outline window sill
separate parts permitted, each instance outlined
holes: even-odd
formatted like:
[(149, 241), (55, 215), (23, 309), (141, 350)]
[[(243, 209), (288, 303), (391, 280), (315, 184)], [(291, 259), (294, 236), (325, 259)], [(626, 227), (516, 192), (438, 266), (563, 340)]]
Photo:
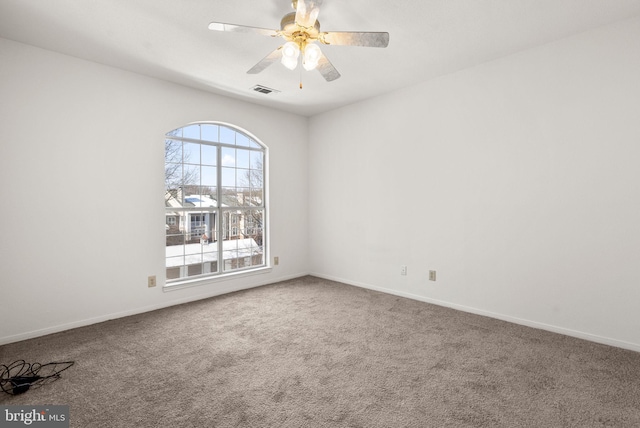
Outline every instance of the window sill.
[(205, 285), (252, 276), (262, 274), (270, 273), (272, 269), (271, 265), (262, 267), (224, 274), (199, 278), (193, 279), (188, 279), (167, 283), (163, 287), (163, 291), (166, 292), (174, 291), (192, 287)]

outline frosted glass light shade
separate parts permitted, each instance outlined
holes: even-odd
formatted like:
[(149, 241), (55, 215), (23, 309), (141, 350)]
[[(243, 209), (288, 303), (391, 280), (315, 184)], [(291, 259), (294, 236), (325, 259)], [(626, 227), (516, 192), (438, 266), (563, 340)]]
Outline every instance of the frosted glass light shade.
[(283, 45), (282, 51), (282, 57), (281, 61), (284, 66), (291, 70), (295, 69), (297, 65), (299, 54), (300, 56), (300, 50), (297, 44), (293, 42), (288, 42)]
[(316, 68), (321, 57), (322, 53), (318, 45), (310, 44), (305, 47), (304, 56), (303, 67), (308, 71), (312, 70)]
[(284, 57), (283, 57), (281, 61), (283, 65), (287, 68), (291, 70), (293, 70), (296, 68), (297, 64), (297, 60), (295, 59)]

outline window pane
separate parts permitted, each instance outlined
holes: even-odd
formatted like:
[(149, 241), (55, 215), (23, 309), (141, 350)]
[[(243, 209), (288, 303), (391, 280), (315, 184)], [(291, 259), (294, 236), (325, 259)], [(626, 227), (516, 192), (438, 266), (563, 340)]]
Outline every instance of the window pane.
[(255, 170), (259, 170), (262, 171), (263, 169), (263, 153), (261, 152), (251, 151), (250, 154), (250, 168)]
[(240, 238), (230, 240), (223, 242), (223, 248), (224, 270), (227, 271), (248, 267), (262, 262), (262, 248), (253, 238), (239, 237)]
[(222, 166), (235, 166), (236, 162), (235, 155), (236, 150), (233, 148), (222, 147)]
[(249, 205), (249, 189), (247, 188), (241, 187), (237, 187), (236, 189), (235, 187), (234, 197), (234, 201), (235, 201), (234, 205), (239, 206)]
[(184, 226), (185, 240), (185, 254), (194, 254), (201, 253), (202, 249), (201, 248), (202, 240), (208, 241), (211, 236), (211, 230), (213, 215), (211, 212), (188, 212), (188, 219)]
[(263, 190), (260, 188), (252, 188), (251, 190), (250, 197), (251, 205), (254, 206), (262, 206), (263, 202)]
[(198, 243), (189, 243), (184, 246), (185, 250), (185, 260), (188, 262), (185, 264), (190, 264), (197, 263), (201, 262), (201, 246), (199, 243), (199, 235), (197, 238)]
[(217, 262), (218, 258), (217, 247), (217, 243), (213, 242), (215, 243), (204, 244), (202, 256), (203, 260), (203, 273), (217, 273)]
[(223, 187), (221, 190), (221, 201), (223, 206), (229, 206), (233, 207), (238, 206), (238, 201), (237, 188), (233, 187), (232, 188)]
[(255, 266), (263, 265), (265, 263), (264, 258), (264, 256), (263, 251), (252, 256), (252, 265)]
[(249, 185), (252, 190), (257, 189), (258, 189), (262, 190), (263, 186), (262, 185), (262, 175), (258, 172), (254, 170), (249, 170), (250, 178), (250, 180)]
[(238, 133), (236, 133), (236, 145), (241, 146), (249, 147), (250, 145), (250, 139), (246, 136), (242, 134)]
[(236, 134), (235, 130), (231, 129), (227, 127), (221, 126), (220, 129), (220, 142), (222, 143), (231, 144), (235, 144), (235, 138)]
[(217, 165), (217, 151), (215, 146), (206, 145), (202, 145), (201, 148), (202, 165)]
[(184, 157), (182, 162), (192, 164), (200, 164), (200, 150), (201, 144), (189, 143), (185, 142), (183, 148)]
[(263, 226), (263, 221), (264, 215), (263, 210), (248, 210), (243, 213), (244, 217), (243, 233), (244, 237), (253, 239), (252, 246), (256, 247), (255, 250), (260, 250), (261, 253)]
[(166, 261), (167, 275), (167, 279), (175, 279), (180, 278), (181, 274), (181, 269), (184, 264), (184, 257), (180, 256), (178, 257), (167, 257)]
[(165, 163), (165, 190), (168, 191), (177, 189), (182, 186), (182, 164)]
[(236, 185), (236, 169), (234, 168), (229, 168), (223, 167), (222, 170), (222, 186), (227, 187), (235, 187)]
[(254, 189), (262, 189), (263, 187), (263, 175), (261, 171), (255, 170), (251, 169), (253, 170), (249, 170), (249, 186)]
[(194, 165), (184, 164), (183, 167), (183, 178), (182, 187), (192, 186), (200, 184), (200, 165)]
[(251, 171), (248, 169), (237, 169), (236, 172), (237, 180), (237, 184), (238, 186), (249, 187), (251, 186)]
[(186, 193), (184, 196), (184, 206), (187, 207), (201, 207), (202, 203), (202, 199), (200, 197), (199, 187), (194, 187), (196, 188), (190, 188), (191, 192)]
[(180, 203), (185, 207), (190, 207), (197, 206), (192, 203), (185, 202), (187, 198), (198, 197), (201, 193), (201, 187), (198, 185), (187, 185), (177, 191), (181, 198)]
[(182, 162), (182, 142), (177, 140), (167, 139), (165, 141), (165, 162), (171, 162), (178, 163)]
[(183, 137), (185, 138), (196, 139), (200, 139), (200, 126), (198, 125), (189, 125), (191, 126), (184, 127), (183, 130)]
[(216, 212), (212, 214), (212, 223), (210, 226), (210, 243), (211, 251), (216, 253), (216, 257), (217, 255), (218, 247), (215, 243), (219, 240), (218, 228), (217, 223), (218, 212)]
[(236, 159), (235, 166), (238, 168), (249, 168), (250, 151), (241, 149), (237, 149), (236, 152)]
[(166, 240), (166, 247), (175, 247), (170, 250), (172, 251), (167, 250), (167, 257), (180, 256), (184, 254), (183, 246), (185, 242), (184, 235), (178, 230), (180, 226), (170, 226), (167, 231)]
[(200, 206), (208, 208), (214, 208), (218, 206), (217, 200), (218, 196), (217, 195), (218, 190), (217, 186), (202, 186), (200, 194), (202, 199), (206, 202)]
[[(179, 279), (180, 277), (180, 268), (179, 266), (177, 267), (167, 267), (166, 272), (166, 279), (168, 280)], [(167, 266), (169, 266), (168, 263)]]
[(210, 271), (213, 273), (217, 273), (221, 271), (218, 269), (219, 261), (220, 258), (218, 256), (218, 261), (214, 262), (211, 263)]
[(213, 186), (203, 186), (200, 194), (203, 201), (202, 207), (210, 208), (214, 208), (218, 207), (217, 198), (218, 198), (217, 193), (217, 187)]
[(201, 275), (202, 273), (202, 266), (201, 262), (196, 264), (192, 264), (188, 265), (188, 276), (194, 276)]
[(213, 166), (214, 167), (204, 166), (201, 169), (201, 182), (202, 186), (217, 186), (217, 167)]
[(217, 207), (215, 188), (203, 186), (194, 186), (187, 188), (184, 197), (184, 207), (191, 208), (195, 207), (200, 208), (213, 208)]
[(166, 136), (173, 137), (182, 137), (182, 134), (183, 128), (178, 128), (167, 133)]
[[(246, 188), (250, 187), (249, 180), (249, 179), (245, 173), (245, 171), (249, 171), (247, 170), (242, 170), (238, 169), (240, 170), (236, 170), (236, 183), (239, 188)], [(237, 190), (240, 191), (242, 190)]]
[(207, 141), (218, 142), (219, 125), (208, 124), (204, 124), (202, 125), (201, 126), (201, 135), (202, 133), (201, 139)]

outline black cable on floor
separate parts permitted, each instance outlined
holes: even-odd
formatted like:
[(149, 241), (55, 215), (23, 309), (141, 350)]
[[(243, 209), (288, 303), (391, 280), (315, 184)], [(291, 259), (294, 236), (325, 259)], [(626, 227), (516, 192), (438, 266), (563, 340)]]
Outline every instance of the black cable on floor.
[(18, 395), (24, 393), (31, 388), (36, 388), (59, 379), (60, 373), (74, 365), (75, 361), (61, 362), (52, 362), (43, 365), (39, 363), (28, 363), (24, 360), (17, 360), (10, 364), (0, 366), (0, 388), (6, 393), (10, 395)]

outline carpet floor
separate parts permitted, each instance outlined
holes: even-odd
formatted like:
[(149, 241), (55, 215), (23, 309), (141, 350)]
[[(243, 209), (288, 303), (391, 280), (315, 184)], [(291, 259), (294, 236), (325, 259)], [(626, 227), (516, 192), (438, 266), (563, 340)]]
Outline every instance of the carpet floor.
[(62, 373), (57, 381), (15, 396), (0, 393), (0, 405), (69, 405), (71, 427), (511, 427), (640, 427), (640, 353), (629, 351), (313, 277), (305, 277), (45, 336), (0, 347), (0, 363), (6, 365), (21, 358), (29, 362), (75, 361), (75, 365)]

